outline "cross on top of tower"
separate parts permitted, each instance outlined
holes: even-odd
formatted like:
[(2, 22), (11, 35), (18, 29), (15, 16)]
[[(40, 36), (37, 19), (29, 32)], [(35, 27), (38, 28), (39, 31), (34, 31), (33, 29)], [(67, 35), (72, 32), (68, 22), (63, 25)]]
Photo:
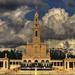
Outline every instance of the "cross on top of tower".
[(35, 16), (38, 17), (39, 15), (37, 11), (36, 10)]
[(39, 23), (39, 15), (37, 10), (37, 6), (36, 9), (34, 17), (34, 25), (39, 24), (38, 21)]
[(36, 5), (35, 10), (35, 16), (36, 16), (40, 15), (38, 13), (38, 7)]

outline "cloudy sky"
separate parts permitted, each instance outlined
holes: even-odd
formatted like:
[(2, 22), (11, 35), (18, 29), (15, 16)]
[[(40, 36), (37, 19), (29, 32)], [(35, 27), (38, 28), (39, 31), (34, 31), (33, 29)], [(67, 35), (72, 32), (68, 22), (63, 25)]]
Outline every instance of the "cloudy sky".
[[(40, 22), (41, 39), (45, 40), (52, 39), (60, 40), (67, 39), (75, 39), (75, 13), (74, 15), (75, 11), (75, 0), (0, 0), (0, 47), (13, 47), (19, 45), (25, 44), (27, 42), (25, 41), (30, 41), (31, 39), (32, 34), (33, 18), (35, 12), (35, 8), (37, 5), (38, 9)], [(43, 34), (41, 33), (44, 32)]]

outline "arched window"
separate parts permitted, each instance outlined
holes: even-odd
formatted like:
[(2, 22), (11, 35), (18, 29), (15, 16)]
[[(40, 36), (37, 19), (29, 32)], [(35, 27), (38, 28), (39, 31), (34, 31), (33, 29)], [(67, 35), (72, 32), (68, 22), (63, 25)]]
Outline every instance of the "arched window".
[(44, 60), (40, 61), (43, 63), (44, 63)]
[(46, 60), (46, 63), (49, 63), (49, 60)]
[(35, 63), (38, 63), (38, 60), (35, 60)]
[(36, 17), (36, 21), (39, 21), (37, 19)]
[(28, 60), (28, 62), (31, 62), (31, 60)]
[(18, 65), (18, 62), (15, 63)]
[(35, 33), (35, 36), (39, 35), (38, 34), (37, 30)]
[(15, 64), (15, 62), (12, 63)]
[(37, 23), (36, 26), (37, 28)]
[(27, 60), (24, 60), (24, 62), (27, 62)]

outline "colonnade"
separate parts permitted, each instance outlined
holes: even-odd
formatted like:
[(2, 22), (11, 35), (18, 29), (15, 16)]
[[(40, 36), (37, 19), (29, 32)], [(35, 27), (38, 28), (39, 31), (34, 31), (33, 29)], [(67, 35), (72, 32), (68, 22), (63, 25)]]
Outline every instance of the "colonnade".
[(63, 62), (52, 62), (53, 66), (63, 66)]
[(7, 69), (9, 69), (9, 60), (8, 59), (4, 59), (2, 60), (1, 58), (0, 63), (0, 68)]
[(64, 68), (67, 69), (75, 69), (75, 62), (73, 61), (67, 61), (65, 62), (64, 63)]

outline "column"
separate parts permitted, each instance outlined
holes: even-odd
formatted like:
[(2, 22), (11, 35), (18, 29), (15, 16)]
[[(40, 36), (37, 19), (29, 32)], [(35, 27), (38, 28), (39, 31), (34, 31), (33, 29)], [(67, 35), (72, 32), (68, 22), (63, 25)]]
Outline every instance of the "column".
[(4, 64), (5, 69), (9, 69), (9, 62), (10, 61), (6, 60), (5, 59)]
[(69, 62), (67, 62), (67, 69), (69, 69)]
[(53, 67), (54, 65), (54, 63), (52, 62)]
[(74, 68), (75, 66), (75, 61), (74, 63)]
[(3, 67), (5, 70), (5, 61), (3, 61)]
[(64, 62), (64, 68), (66, 71), (67, 67), (67, 62)]
[(56, 61), (56, 67), (58, 63)]
[(54, 63), (53, 61), (53, 66), (55, 66)]
[(74, 61), (73, 63), (73, 70), (74, 68)]
[(9, 62), (5, 61), (5, 68), (8, 68), (8, 63)]
[(67, 57), (67, 52), (66, 54), (66, 59)]
[(59, 62), (59, 66), (61, 66), (61, 62)]

